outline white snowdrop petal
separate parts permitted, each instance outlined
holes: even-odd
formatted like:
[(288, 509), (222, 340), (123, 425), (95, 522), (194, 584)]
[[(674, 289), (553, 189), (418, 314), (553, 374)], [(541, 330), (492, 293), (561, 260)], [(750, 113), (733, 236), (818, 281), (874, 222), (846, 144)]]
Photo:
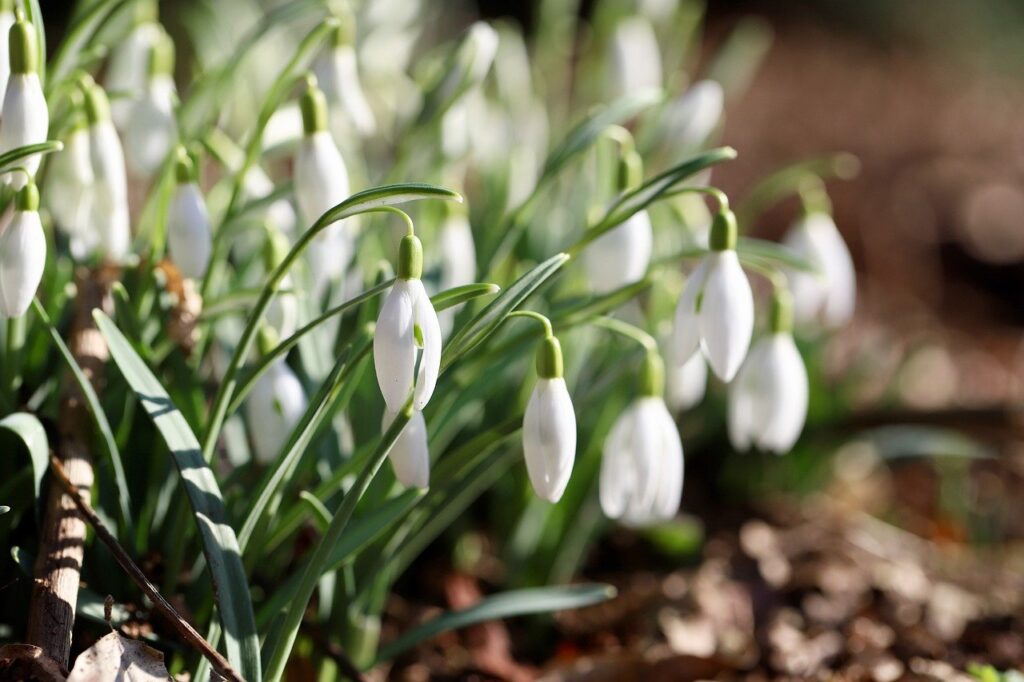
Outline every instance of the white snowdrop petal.
[(438, 249), (440, 250), (442, 261), (440, 290), (445, 290), (473, 283), (476, 275), (476, 255), (474, 239), (467, 215), (457, 212), (445, 219), (440, 229)]
[(537, 382), (526, 409), (523, 425), (524, 458), (531, 483), (537, 495), (550, 502), (557, 502), (561, 497), (568, 483), (574, 463), (577, 437), (575, 416), (571, 400), (563, 378), (541, 379)]
[(51, 214), (59, 227), (69, 234), (77, 234), (85, 231), (88, 217), (88, 194), (93, 178), (89, 146), (89, 134), (86, 128), (78, 127), (71, 131), (64, 140), (64, 149), (53, 154), (47, 168), (46, 185), (47, 190), (42, 196), (43, 203)]
[[(26, 145), (44, 142), (47, 138), (49, 123), (49, 114), (44, 94), (37, 73), (11, 74), (8, 80), (0, 116), (0, 154)], [(33, 154), (20, 160), (17, 164), (26, 169), (30, 175), (35, 175), (41, 162), (41, 154)], [(24, 173), (6, 173), (4, 179), (16, 190), (22, 188), (26, 182)]]
[[(430, 462), (428, 444), (428, 434), (425, 420), (421, 412), (414, 411), (408, 423), (403, 428), (388, 454), (396, 478), (403, 486), (413, 488), (425, 488), (429, 487)], [(388, 430), (398, 413), (385, 409), (382, 422), (382, 430)]]
[(26, 312), (36, 292), (44, 270), (46, 255), (46, 240), (42, 228), (39, 214), (35, 211), (16, 211), (8, 225), (0, 233), (0, 310), (6, 317), (18, 317)]
[(165, 159), (177, 137), (177, 129), (174, 111), (175, 85), (173, 81), (168, 75), (157, 75), (148, 83), (142, 97), (134, 102), (130, 118), (126, 123), (125, 140), (125, 150), (127, 166), (137, 176), (148, 177), (156, 171)]
[(642, 16), (633, 16), (618, 23), (612, 36), (610, 65), (608, 79), (608, 87), (613, 98), (662, 87), (662, 68), (660, 51), (654, 31), (649, 21)]
[(587, 247), (584, 258), (589, 281), (594, 292), (600, 294), (607, 293), (639, 280), (646, 274), (650, 261), (653, 245), (653, 233), (649, 217), (646, 211), (639, 211), (623, 223), (602, 235)]
[(730, 441), (737, 450), (746, 450), (750, 448), (760, 427), (756, 424), (759, 398), (762, 383), (761, 372), (766, 349), (760, 339), (751, 349), (746, 359), (729, 388), (727, 410), (727, 424)]
[(303, 138), (299, 145), (295, 160), (295, 192), (301, 215), (306, 227), (310, 226), (329, 209), (345, 200), (349, 195), (349, 179), (347, 169), (340, 152), (327, 131), (318, 131)]
[(710, 264), (704, 288), (699, 317), (699, 326), (703, 349), (712, 369), (719, 378), (726, 382), (732, 380), (743, 361), (749, 347), (753, 330), (754, 316), (753, 297), (749, 282), (741, 267), (735, 250), (709, 254)]
[(200, 279), (204, 276), (212, 250), (212, 239), (210, 221), (204, 199), (197, 185), (193, 183), (178, 184), (172, 199), (169, 209), (167, 225), (167, 235), (169, 256), (184, 276), (189, 278)]
[(618, 418), (606, 438), (602, 451), (602, 459), (599, 480), (599, 499), (602, 510), (607, 517), (615, 519), (621, 517), (625, 511), (635, 485), (635, 473), (631, 467), (632, 455), (629, 450), (633, 428), (633, 410), (631, 405)]
[[(824, 272), (815, 273), (786, 269), (788, 286), (793, 298), (794, 316), (799, 323), (804, 324), (814, 321), (824, 304), (828, 285)], [(801, 220), (794, 224), (783, 240), (783, 244), (817, 268), (823, 267), (819, 255), (805, 225), (805, 221)]]
[(413, 295), (414, 320), (421, 330), (423, 343), (422, 356), (415, 389), (414, 404), (415, 409), (420, 410), (427, 404), (435, 388), (440, 368), (442, 338), (437, 315), (420, 280), (416, 279), (409, 282)]
[(724, 91), (718, 82), (711, 80), (701, 80), (692, 85), (669, 106), (665, 122), (667, 133), (666, 138), (673, 144), (686, 148), (694, 148), (705, 142), (720, 121), (724, 107)]
[(661, 415), (658, 409), (664, 407), (663, 401), (659, 398), (647, 396), (636, 399), (632, 435), (631, 453), (633, 457), (632, 465), (636, 472), (636, 486), (633, 492), (631, 503), (627, 509), (627, 515), (634, 518), (643, 518), (648, 513), (656, 498), (659, 486), (661, 433), (660, 429)]
[(827, 292), (823, 317), (825, 324), (833, 329), (844, 324), (853, 316), (856, 297), (856, 275), (851, 255), (831, 216), (823, 213), (813, 214), (814, 222), (807, 226), (816, 248), (827, 283)]
[(257, 461), (264, 464), (274, 461), (292, 431), (298, 423), (307, 408), (307, 399), (301, 383), (284, 359), (274, 362), (258, 380), (246, 401), (247, 413), (254, 451)]
[(314, 63), (313, 71), (322, 90), (331, 106), (330, 111), (342, 111), (354, 130), (362, 137), (373, 135), (376, 130), (375, 118), (364, 94), (359, 75), (355, 50), (351, 45), (341, 45), (323, 50)]
[(391, 411), (397, 412), (403, 407), (412, 390), (417, 352), (414, 335), (414, 293), (409, 280), (398, 280), (390, 290), (381, 309), (374, 334), (373, 348), (375, 369), (378, 383), (386, 404)]
[(700, 403), (703, 399), (705, 394), (708, 374), (706, 361), (700, 353), (693, 353), (688, 359), (681, 363), (674, 362), (674, 347), (667, 354), (671, 362), (666, 367), (666, 395), (669, 406), (675, 411), (680, 411), (688, 409)]
[(660, 446), (658, 450), (659, 463), (658, 488), (651, 510), (651, 521), (664, 521), (673, 518), (678, 511), (682, 494), (684, 470), (683, 448), (675, 422), (662, 401), (657, 398), (658, 406), (651, 409), (657, 416)]
[(291, 276), (287, 274), (281, 283), (279, 292), (272, 300), (266, 311), (266, 321), (275, 331), (279, 339), (284, 340), (294, 334), (298, 327), (299, 309), (297, 295), (285, 291), (293, 288)]
[(697, 309), (697, 302), (702, 292), (709, 269), (709, 259), (703, 259), (687, 280), (675, 310), (671, 345), (673, 357), (676, 363), (681, 363), (686, 361), (697, 352), (700, 344), (701, 333), (699, 323), (699, 315)]
[(116, 98), (111, 101), (111, 112), (113, 120), (119, 129), (125, 129), (131, 119), (133, 107), (134, 93), (141, 92), (145, 85), (151, 49), (161, 37), (161, 28), (154, 23), (146, 22), (136, 25), (125, 39), (115, 44), (106, 69), (105, 83), (107, 91), (133, 93), (133, 97)]
[(89, 148), (95, 180), (92, 186), (90, 201), (89, 231), (95, 233), (98, 243), (109, 257), (116, 259), (123, 257), (129, 250), (131, 236), (124, 155), (116, 130), (110, 121), (100, 121), (90, 127)]
[(804, 363), (790, 334), (778, 333), (767, 339), (768, 350), (765, 362), (765, 402), (770, 405), (770, 414), (758, 438), (758, 447), (781, 454), (790, 450), (799, 437), (805, 423), (808, 404), (808, 380)]

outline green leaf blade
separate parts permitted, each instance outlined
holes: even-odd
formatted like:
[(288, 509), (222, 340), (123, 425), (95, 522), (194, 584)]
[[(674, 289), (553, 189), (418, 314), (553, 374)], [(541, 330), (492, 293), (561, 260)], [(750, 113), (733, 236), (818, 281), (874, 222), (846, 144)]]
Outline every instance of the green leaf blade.
[(49, 442), (44, 428), (37, 417), (29, 413), (19, 412), (7, 416), (0, 421), (0, 429), (8, 431), (22, 443), (30, 458), (32, 467), (33, 489), (35, 497), (39, 498), (42, 479), (48, 468), (49, 456)]

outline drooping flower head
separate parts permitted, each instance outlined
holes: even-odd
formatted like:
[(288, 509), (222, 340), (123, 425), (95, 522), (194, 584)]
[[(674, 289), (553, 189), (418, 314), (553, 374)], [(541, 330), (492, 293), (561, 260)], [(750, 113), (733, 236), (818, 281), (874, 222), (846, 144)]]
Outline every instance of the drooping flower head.
[(90, 155), (89, 134), (82, 105), (82, 96), (78, 90), (72, 90), (71, 95), (72, 103), (71, 126), (63, 141), (63, 149), (53, 154), (47, 164), (46, 177), (47, 191), (43, 198), (45, 207), (53, 217), (55, 224), (70, 237), (71, 254), (76, 258), (84, 258), (96, 245), (97, 236), (89, 228), (91, 192), (94, 176)]
[(719, 125), (722, 118), (725, 97), (722, 86), (714, 80), (702, 80), (696, 82), (667, 106), (663, 121), (665, 132), (664, 139), (682, 152), (691, 152), (705, 143)]
[(132, 4), (132, 15), (133, 27), (126, 37), (114, 46), (107, 64), (104, 83), (109, 91), (114, 92), (128, 93), (128, 97), (119, 98), (111, 104), (113, 120), (119, 130), (126, 130), (133, 116), (134, 102), (145, 90), (150, 53), (153, 47), (160, 39), (162, 29), (157, 22), (158, 14), (157, 2), (153, 0), (135, 0)]
[[(327, 128), (327, 106), (324, 94), (319, 88), (315, 77), (309, 76), (300, 103), (304, 132), (296, 154), (294, 167), (295, 191), (300, 213), (305, 227), (312, 225), (327, 211), (349, 197), (349, 177), (343, 158)], [(317, 290), (321, 291), (330, 282), (338, 279), (345, 271), (353, 254), (353, 238), (348, 222), (339, 222), (328, 226), (317, 235), (311, 248), (306, 252)]]
[(577, 435), (574, 409), (563, 375), (563, 361), (560, 343), (556, 337), (549, 333), (542, 342), (536, 356), (536, 367), (538, 379), (527, 405), (523, 423), (523, 440), (524, 454), (528, 475), (534, 490), (539, 497), (550, 502), (556, 502), (562, 497), (570, 478), (575, 458)]
[(212, 233), (210, 219), (204, 198), (197, 182), (195, 165), (183, 148), (179, 148), (179, 155), (176, 164), (176, 186), (170, 202), (167, 224), (167, 243), (169, 255), (184, 277), (200, 279), (205, 275), (212, 250)]
[(29, 178), (15, 196), (15, 211), (9, 224), (0, 233), (0, 312), (7, 317), (18, 317), (24, 314), (30, 305), (41, 280), (46, 260), (46, 241), (38, 211), (39, 203), (39, 193), (34, 182)]
[[(9, 53), (10, 75), (7, 81), (0, 118), (0, 154), (21, 147), (46, 141), (49, 127), (49, 111), (39, 78), (39, 56), (35, 29), (19, 12), (17, 20), (9, 29)], [(4, 173), (4, 181), (12, 185), (16, 191), (25, 185), (28, 177), (36, 175), (41, 161), (41, 155), (37, 153), (24, 158), (19, 163), (28, 173)]]
[[(649, 266), (653, 247), (653, 232), (649, 216), (645, 209), (635, 213), (621, 224), (604, 233), (587, 246), (584, 257), (587, 274), (592, 289), (599, 294), (608, 293), (644, 278)], [(618, 165), (617, 190), (624, 193), (640, 185), (643, 173), (641, 156), (632, 149), (626, 149)]]
[(822, 190), (802, 194), (804, 213), (791, 228), (784, 240), (785, 244), (813, 265), (819, 272), (813, 273), (791, 270), (787, 272), (794, 299), (796, 320), (803, 325), (819, 321), (827, 328), (836, 328), (848, 322), (854, 312), (856, 297), (856, 273), (850, 252), (830, 213), (830, 203)]
[(382, 305), (374, 335), (373, 350), (377, 381), (388, 409), (397, 414), (412, 395), (415, 410), (422, 410), (432, 395), (439, 374), (442, 340), (437, 315), (421, 281), (423, 256), (421, 242), (415, 235), (409, 234), (401, 240), (396, 280)]
[(676, 362), (685, 362), (700, 348), (714, 373), (725, 382), (731, 381), (741, 365), (749, 347), (753, 329), (754, 315), (753, 297), (749, 282), (741, 266), (736, 252), (737, 228), (734, 214), (726, 207), (722, 207), (713, 220), (710, 238), (711, 252), (705, 256), (687, 282), (677, 305), (674, 322), (674, 350)]
[(671, 519), (677, 513), (681, 499), (684, 472), (683, 449), (675, 423), (663, 400), (664, 382), (664, 367), (660, 357), (652, 347), (646, 354), (640, 394), (617, 419), (607, 437), (603, 450), (599, 484), (600, 503), (605, 515), (631, 526), (644, 526)]
[[(300, 381), (282, 356), (273, 362), (257, 381), (246, 401), (246, 411), (252, 436), (254, 452), (257, 461), (265, 465), (272, 462), (302, 417), (307, 407), (307, 397)], [(270, 351), (275, 341), (274, 334), (265, 328), (260, 331), (260, 345), (265, 353)]]
[(644, 16), (633, 16), (618, 23), (611, 40), (606, 89), (611, 97), (615, 98), (661, 87), (663, 78), (660, 50), (654, 30), (649, 21)]
[(88, 231), (95, 237), (87, 240), (88, 244), (95, 244), (107, 257), (115, 260), (123, 258), (129, 251), (131, 235), (127, 185), (124, 155), (120, 140), (111, 120), (110, 104), (104, 90), (86, 75), (80, 84), (85, 100), (85, 108), (88, 127), (90, 156), (94, 179), (90, 187)]
[(728, 427), (730, 440), (737, 449), (744, 450), (754, 446), (762, 450), (783, 454), (792, 448), (804, 426), (808, 405), (808, 381), (806, 369), (791, 334), (793, 314), (791, 296), (783, 289), (777, 289), (773, 297), (770, 333), (756, 342), (730, 389), (728, 407)]
[(172, 149), (177, 135), (177, 127), (175, 115), (176, 87), (173, 78), (175, 55), (174, 43), (163, 29), (158, 28), (158, 37), (150, 48), (148, 63), (148, 75), (139, 97), (132, 102), (131, 114), (125, 127), (126, 159), (129, 170), (138, 177), (148, 178), (158, 169)]
[(354, 43), (354, 19), (350, 14), (332, 31), (330, 43), (320, 54), (314, 62), (312, 68), (332, 110), (342, 114), (347, 125), (361, 137), (368, 137), (376, 133), (376, 123), (374, 114), (364, 94), (360, 79)]

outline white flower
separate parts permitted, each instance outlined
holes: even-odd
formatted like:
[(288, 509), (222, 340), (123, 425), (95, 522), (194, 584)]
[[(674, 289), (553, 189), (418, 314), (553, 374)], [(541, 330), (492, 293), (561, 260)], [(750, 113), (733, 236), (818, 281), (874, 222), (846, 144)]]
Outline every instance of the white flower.
[(16, 20), (15, 14), (8, 8), (0, 9), (0, 92), (5, 92), (9, 76), (11, 72), (9, 57), (9, 33)]
[(155, 21), (155, 6), (145, 0), (134, 3), (140, 12), (147, 11), (152, 13), (150, 17), (139, 16), (140, 21), (133, 28), (128, 35), (114, 46), (107, 64), (105, 79), (106, 88), (112, 92), (130, 93), (128, 97), (119, 98), (111, 104), (113, 118), (118, 128), (124, 130), (132, 118), (134, 101), (145, 87), (147, 78), (149, 56), (152, 48), (161, 39), (162, 29)]
[(586, 269), (592, 290), (599, 294), (608, 293), (642, 279), (646, 273), (650, 262), (653, 244), (653, 233), (649, 217), (646, 211), (639, 211), (624, 222), (600, 236), (589, 245), (584, 253)]
[(419, 350), (417, 336), (422, 338), (422, 356), (418, 375), (415, 382), (414, 408), (421, 411), (432, 395), (439, 373), (441, 350), (441, 334), (437, 315), (419, 278), (404, 279), (400, 277), (392, 287), (380, 311), (374, 336), (373, 352), (377, 380), (387, 406), (393, 412), (400, 411), (413, 391), (414, 377)]
[(27, 184), (19, 192), (16, 199), (16, 209), (10, 223), (0, 233), (0, 305), (0, 313), (8, 317), (18, 317), (26, 312), (39, 285), (44, 269), (46, 257), (46, 241), (38, 211), (39, 196), (35, 184)]
[(172, 78), (166, 74), (157, 74), (150, 79), (141, 98), (136, 101), (132, 110), (131, 118), (127, 121), (125, 136), (127, 165), (134, 175), (147, 178), (156, 171), (169, 153), (177, 137), (177, 128), (174, 110), (176, 89)]
[[(415, 409), (409, 421), (403, 428), (388, 454), (397, 480), (404, 486), (410, 488), (427, 488), (429, 484), (430, 464), (427, 427), (422, 413)], [(385, 408), (382, 423), (382, 430), (388, 430), (398, 413)]]
[(184, 277), (200, 280), (205, 275), (212, 249), (212, 235), (209, 215), (203, 195), (195, 182), (186, 178), (180, 178), (170, 203), (167, 222), (167, 243), (169, 256)]
[(794, 298), (796, 319), (804, 324), (819, 318), (830, 328), (841, 326), (852, 317), (856, 299), (856, 274), (850, 253), (831, 216), (821, 211), (812, 211), (796, 222), (783, 242), (816, 267), (819, 273), (788, 271), (787, 276)]
[[(442, 291), (473, 283), (476, 275), (476, 256), (474, 240), (468, 218), (464, 211), (454, 210), (444, 219), (439, 234), (439, 249), (441, 256), (441, 274), (439, 288)], [(451, 329), (456, 312), (460, 306), (445, 309), (439, 315), (439, 320), (445, 337)]]
[(306, 410), (307, 404), (306, 395), (298, 378), (282, 358), (272, 363), (257, 381), (246, 401), (246, 406), (253, 447), (257, 461), (264, 464), (273, 462), (275, 458)]
[(620, 520), (628, 525), (641, 526), (668, 520), (675, 516), (680, 504), (683, 481), (683, 449), (676, 426), (662, 398), (657, 396), (646, 395), (636, 399), (615, 422), (604, 444), (599, 483), (599, 496), (602, 509), (608, 517)]
[[(59, 227), (69, 234), (73, 242), (88, 235), (88, 226), (90, 187), (94, 179), (90, 156), (88, 129), (83, 125), (76, 125), (68, 134), (64, 141), (64, 148), (52, 155), (47, 167), (46, 185), (47, 191), (43, 198), (46, 206)], [(74, 254), (79, 258), (83, 254)]]
[(667, 356), (669, 361), (666, 370), (666, 392), (667, 402), (673, 411), (677, 412), (692, 408), (702, 401), (705, 394), (708, 374), (706, 361), (700, 353), (693, 353), (688, 360), (681, 362), (672, 362), (674, 352), (671, 348)]
[(649, 21), (642, 16), (634, 16), (620, 22), (616, 27), (611, 42), (611, 51), (608, 75), (608, 88), (612, 97), (619, 97), (661, 87), (662, 83), (662, 68), (660, 51), (654, 31)]
[(574, 463), (577, 437), (574, 409), (564, 379), (560, 376), (549, 378), (539, 378), (526, 408), (523, 425), (523, 443), (525, 460), (530, 481), (537, 495), (548, 502), (556, 502), (561, 498), (568, 483)]
[[(326, 127), (326, 105), (323, 94), (311, 79), (300, 103), (305, 133), (296, 154), (294, 171), (296, 197), (301, 215), (307, 229), (331, 208), (348, 198), (349, 184), (347, 169), (339, 151)], [(334, 223), (321, 231), (307, 251), (316, 290), (322, 292), (328, 283), (339, 278), (346, 269), (354, 251), (354, 240), (346, 223)]]
[(711, 80), (702, 80), (695, 83), (669, 105), (664, 120), (664, 138), (670, 144), (685, 150), (696, 148), (705, 143), (720, 122), (724, 108), (724, 91), (718, 82)]
[(97, 243), (109, 258), (120, 259), (128, 253), (131, 238), (129, 209), (124, 155), (119, 137), (110, 118), (110, 109), (105, 93), (98, 85), (87, 83), (84, 87), (86, 94), (86, 109), (89, 126), (89, 147), (94, 180), (91, 186), (89, 232), (96, 237), (88, 239), (88, 243)]
[[(19, 147), (46, 141), (49, 127), (49, 112), (38, 74), (38, 58), (35, 29), (24, 20), (15, 22), (9, 32), (9, 53), (11, 73), (7, 81), (0, 120), (0, 153), (8, 152)], [(41, 161), (41, 154), (34, 154), (20, 160), (19, 164), (32, 176), (36, 174)], [(24, 173), (6, 173), (3, 180), (17, 190), (25, 186), (27, 179)]]
[(806, 418), (808, 403), (808, 380), (805, 367), (791, 335), (786, 332), (776, 332), (757, 341), (730, 389), (728, 408), (728, 428), (730, 440), (736, 448), (743, 450), (753, 445), (761, 449), (781, 454), (790, 450), (802, 431)]
[(676, 308), (673, 335), (673, 352), (676, 362), (685, 362), (700, 348), (717, 377), (727, 382), (735, 376), (747, 352), (753, 331), (754, 311), (752, 290), (734, 249), (711, 251), (706, 255), (687, 282)]
[(367, 101), (361, 86), (355, 51), (349, 35), (351, 29), (345, 26), (339, 26), (334, 31), (332, 45), (322, 51), (313, 64), (312, 69), (330, 105), (343, 113), (354, 130), (363, 138), (375, 134), (376, 124), (374, 115)]
[(279, 291), (273, 298), (265, 313), (265, 320), (274, 330), (280, 339), (284, 340), (293, 335), (298, 328), (299, 312), (299, 302), (293, 290), (294, 286), (290, 275), (286, 275), (281, 282)]
[[(271, 227), (290, 238), (294, 238), (296, 229), (297, 217), (295, 210), (290, 201), (284, 197), (270, 204), (266, 209), (265, 216)], [(246, 174), (243, 183), (243, 190), (246, 199), (251, 201), (266, 197), (273, 193), (275, 186), (264, 170), (258, 166), (252, 166)]]

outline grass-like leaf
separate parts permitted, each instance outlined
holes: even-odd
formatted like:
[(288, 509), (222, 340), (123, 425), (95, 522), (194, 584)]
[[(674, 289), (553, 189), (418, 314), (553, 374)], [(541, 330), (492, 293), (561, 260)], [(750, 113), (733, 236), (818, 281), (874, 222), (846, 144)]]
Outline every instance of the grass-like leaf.
[(96, 310), (94, 316), (98, 327), (107, 342), (111, 356), (140, 402), (152, 419), (173, 457), (200, 531), (204, 554), (209, 565), (213, 588), (224, 631), (227, 635), (227, 652), (229, 660), (249, 681), (261, 678), (259, 648), (252, 605), (237, 538), (227, 519), (222, 496), (214, 474), (202, 458), (199, 443), (184, 417), (174, 405), (166, 391), (113, 322), (102, 311)]
[(28, 413), (18, 412), (7, 416), (0, 421), (0, 430), (6, 430), (20, 440), (28, 454), (32, 465), (34, 495), (38, 499), (42, 479), (48, 467), (49, 455), (49, 445), (47, 436), (44, 428), (36, 416)]
[(813, 274), (821, 274), (814, 264), (802, 257), (792, 249), (782, 244), (753, 238), (739, 238), (737, 245), (737, 252), (742, 262), (750, 262), (762, 265), (781, 266)]
[(68, 28), (49, 65), (48, 71), (47, 88), (48, 93), (54, 90), (66, 76), (72, 73), (77, 65), (74, 60), (89, 44), (100, 28), (122, 5), (126, 4), (129, 0), (100, 0), (84, 10), (81, 16)]
[(584, 607), (600, 603), (612, 598), (617, 594), (612, 586), (604, 584), (580, 584), (576, 585), (515, 590), (491, 596), (468, 608), (444, 613), (408, 631), (394, 641), (382, 647), (377, 655), (377, 662), (389, 660), (422, 642), (430, 639), (438, 634), (478, 623), (516, 616), (559, 611)]
[(480, 343), (496, 330), (506, 317), (517, 308), (539, 287), (559, 270), (569, 259), (568, 254), (560, 253), (539, 264), (521, 277), (506, 289), (455, 335), (444, 348), (441, 363), (442, 371), (464, 354)]
[(130, 503), (131, 494), (128, 486), (122, 459), (112, 428), (93, 387), (62, 338), (59, 332), (54, 326), (38, 299), (34, 299), (32, 305), (36, 313), (45, 326), (60, 355), (71, 372), (83, 395), (89, 412), (109, 454), (118, 490), (118, 497), (122, 519), (127, 526), (131, 526)]
[(44, 154), (59, 151), (63, 148), (63, 143), (56, 140), (48, 140), (43, 142), (27, 145), (13, 149), (0, 155), (0, 172), (8, 171), (17, 166), (17, 162), (25, 158), (34, 154)]

